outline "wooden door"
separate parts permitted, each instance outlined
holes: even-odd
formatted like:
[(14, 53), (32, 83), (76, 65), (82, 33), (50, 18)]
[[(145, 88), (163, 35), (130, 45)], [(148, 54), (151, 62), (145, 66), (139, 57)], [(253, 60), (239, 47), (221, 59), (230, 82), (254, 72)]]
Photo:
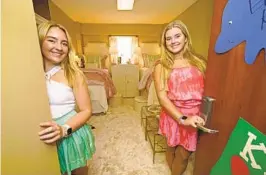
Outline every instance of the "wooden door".
[(18, 1), (2, 0), (2, 7), (3, 14), (2, 19), (2, 68), (1, 72), (2, 76), (1, 121), (1, 174), (4, 175), (56, 175), (60, 174), (58, 158), (56, 150), (56, 146), (47, 145), (39, 140), (38, 133), (40, 130), (39, 123), (45, 121), (51, 120), (48, 97), (47, 95), (42, 60), (37, 33), (35, 17), (33, 9), (33, 5), (31, 0)]
[(214, 5), (214, 12), (212, 22), (211, 34), (206, 79), (205, 95), (214, 97), (216, 99), (213, 110), (212, 117), (210, 121), (210, 127), (220, 130), (219, 134), (211, 135), (206, 134), (201, 136), (196, 154), (195, 168), (194, 175), (208, 175), (211, 169), (215, 164), (221, 155), (231, 133), (237, 122), (240, 116), (243, 118), (263, 133), (266, 134), (266, 69), (264, 51), (261, 51), (253, 65), (246, 64), (244, 60), (245, 48), (245, 43), (242, 43), (225, 54), (216, 54), (214, 50), (215, 44), (221, 28), (221, 22), (223, 10), (228, 0), (215, 0)]

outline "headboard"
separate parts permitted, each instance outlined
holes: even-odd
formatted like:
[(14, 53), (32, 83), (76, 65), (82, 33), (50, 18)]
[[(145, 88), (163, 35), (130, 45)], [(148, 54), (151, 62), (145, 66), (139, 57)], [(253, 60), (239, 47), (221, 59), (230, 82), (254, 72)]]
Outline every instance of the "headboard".
[(153, 66), (154, 62), (158, 59), (160, 59), (161, 47), (160, 49), (159, 43), (140, 43), (140, 46), (142, 54), (142, 65), (145, 67), (149, 67)]
[(108, 48), (107, 43), (94, 43), (96, 42), (90, 43), (88, 42), (84, 48), (85, 63), (85, 67), (96, 68), (100, 68), (109, 69), (110, 61)]

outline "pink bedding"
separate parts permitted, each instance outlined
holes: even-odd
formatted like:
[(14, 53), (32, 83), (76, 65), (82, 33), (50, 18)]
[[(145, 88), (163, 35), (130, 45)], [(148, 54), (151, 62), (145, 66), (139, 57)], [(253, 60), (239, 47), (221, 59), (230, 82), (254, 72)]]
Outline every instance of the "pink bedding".
[(108, 98), (113, 97), (116, 93), (116, 89), (110, 76), (107, 69), (100, 69), (92, 68), (88, 68), (86, 69), (82, 69), (83, 72), (87, 79), (87, 83), (90, 84), (95, 84), (95, 82), (102, 82), (105, 88), (106, 92), (107, 99)]
[(138, 89), (141, 90), (143, 90), (145, 87), (147, 92), (148, 92), (150, 86), (152, 81), (153, 81), (153, 75), (152, 77), (153, 69), (154, 68), (149, 68), (148, 70), (144, 72), (143, 76), (142, 76), (140, 81), (138, 85)]

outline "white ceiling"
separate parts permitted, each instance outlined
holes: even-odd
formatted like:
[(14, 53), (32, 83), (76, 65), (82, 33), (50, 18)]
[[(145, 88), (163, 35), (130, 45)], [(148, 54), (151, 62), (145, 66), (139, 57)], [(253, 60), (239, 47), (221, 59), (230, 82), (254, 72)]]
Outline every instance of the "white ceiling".
[(168, 23), (184, 11), (190, 6), (198, 0), (135, 0), (134, 7), (132, 11), (117, 11), (117, 7), (116, 0), (51, 0), (56, 5), (70, 17), (74, 21), (82, 23), (113, 23), (117, 24), (121, 23), (136, 24), (161, 24)]

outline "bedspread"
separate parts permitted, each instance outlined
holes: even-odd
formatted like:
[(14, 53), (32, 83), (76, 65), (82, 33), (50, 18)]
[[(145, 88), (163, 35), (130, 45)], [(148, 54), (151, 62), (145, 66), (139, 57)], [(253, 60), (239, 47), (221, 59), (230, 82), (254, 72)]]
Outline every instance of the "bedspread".
[(153, 80), (152, 74), (153, 72), (153, 68), (148, 68), (144, 70), (143, 69), (143, 73), (142, 76), (138, 85), (138, 89), (141, 90), (145, 89), (146, 87), (146, 91), (148, 91), (150, 87), (151, 83)]
[[(103, 82), (105, 89), (107, 98), (113, 97), (116, 93), (116, 89), (112, 80), (108, 72), (108, 70), (95, 68), (89, 68), (85, 69), (82, 69), (82, 70), (84, 74), (87, 79), (87, 83), (90, 85), (91, 84), (95, 84), (95, 82)], [(93, 80), (95, 81), (92, 81)]]

